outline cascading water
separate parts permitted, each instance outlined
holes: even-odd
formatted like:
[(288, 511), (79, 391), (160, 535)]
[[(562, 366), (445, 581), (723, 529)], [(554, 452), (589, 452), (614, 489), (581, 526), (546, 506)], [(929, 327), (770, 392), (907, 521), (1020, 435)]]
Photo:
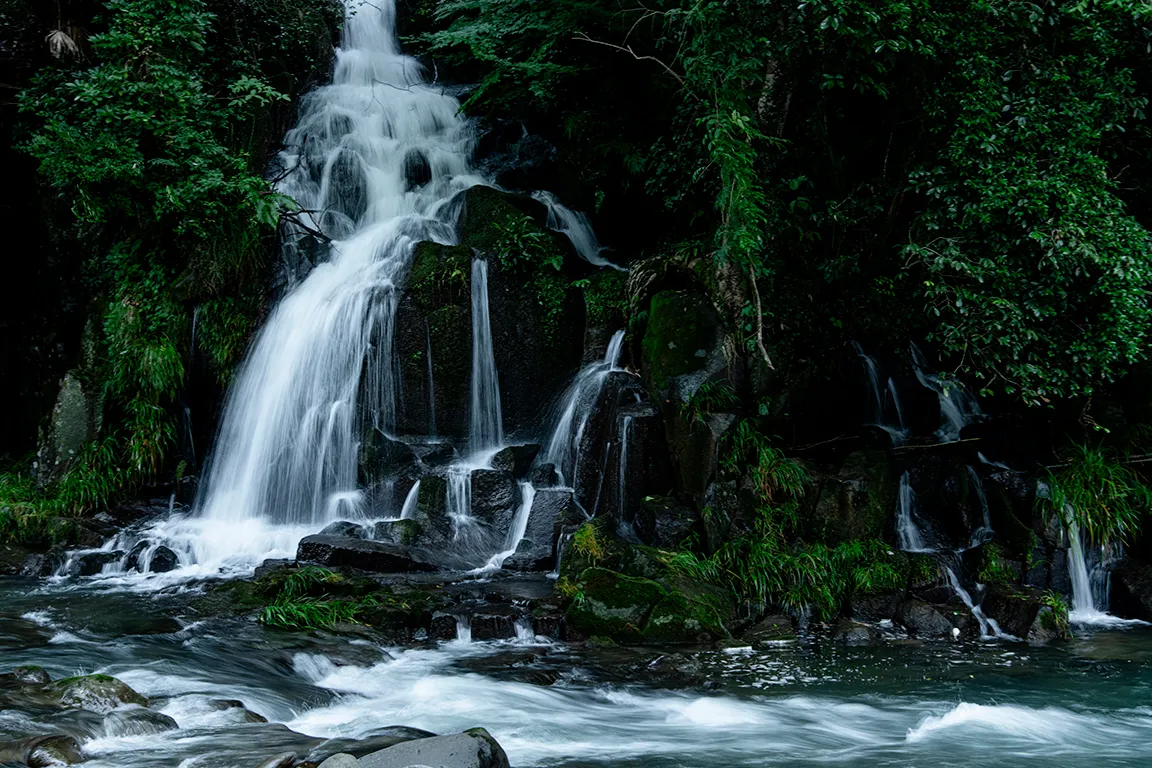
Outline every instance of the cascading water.
[(952, 566), (942, 566), (950, 585), (954, 592), (968, 608), (980, 626), (982, 639), (1003, 639), (1014, 640), (1019, 639), (1003, 632), (997, 622), (984, 614), (981, 605), (974, 602), (970, 594), (961, 584)]
[(1077, 524), (1072, 520), (1065, 528), (1069, 540), (1068, 561), (1073, 593), (1072, 608), (1069, 613), (1069, 619), (1073, 624), (1106, 627), (1118, 627), (1145, 624), (1141, 621), (1124, 619), (1108, 614), (1111, 581), (1110, 572), (1100, 564), (1090, 569), (1081, 532)]
[(577, 375), (561, 400), (552, 434), (539, 461), (554, 464), (562, 482), (572, 484), (575, 480), (575, 470), (579, 456), (579, 448), (584, 429), (593, 406), (611, 372), (618, 369), (618, 362), (623, 347), (624, 331), (620, 330), (613, 334), (603, 359), (585, 366)]
[(917, 508), (915, 494), (911, 486), (909, 472), (904, 472), (900, 477), (897, 501), (896, 530), (900, 543), (901, 550), (909, 552), (930, 552), (934, 551), (926, 546), (915, 520)]
[(489, 312), (488, 289), (488, 265), (485, 259), (473, 258), (471, 272), (472, 360), (470, 419), (470, 442), (472, 451), (477, 452), (498, 447), (503, 443), (503, 431), (499, 383), (493, 348)]
[(970, 481), (970, 487), (977, 500), (982, 513), (982, 523), (972, 534), (969, 546), (974, 547), (980, 546), (990, 540), (994, 534), (992, 527), (989, 506), (981, 478), (974, 467), (968, 465), (967, 469)]
[(567, 237), (579, 255), (591, 264), (601, 267), (610, 267), (624, 272), (622, 268), (602, 257), (604, 247), (600, 244), (586, 215), (572, 210), (561, 204), (551, 192), (539, 191), (533, 194), (534, 198), (547, 206), (548, 211), (547, 226)]
[(930, 371), (926, 357), (916, 345), (912, 343), (910, 347), (915, 374), (922, 385), (936, 393), (939, 401), (942, 423), (936, 434), (941, 442), (953, 442), (959, 439), (961, 430), (983, 415), (978, 403), (975, 398), (961, 382), (954, 380), (943, 381), (938, 374)]
[[(882, 387), (881, 382), (883, 378), (880, 366), (874, 358), (866, 354), (861, 345), (853, 341), (852, 346), (857, 355), (862, 361), (867, 379), (869, 398), (869, 423), (888, 432), (894, 446), (900, 446), (907, 438), (908, 434), (904, 425), (903, 414), (894, 382), (890, 376)], [(889, 414), (894, 418), (888, 419)]]
[(405, 520), (412, 519), (415, 513), (419, 495), (420, 482), (418, 479), (413, 485), (407, 494), (401, 510), (400, 519)]

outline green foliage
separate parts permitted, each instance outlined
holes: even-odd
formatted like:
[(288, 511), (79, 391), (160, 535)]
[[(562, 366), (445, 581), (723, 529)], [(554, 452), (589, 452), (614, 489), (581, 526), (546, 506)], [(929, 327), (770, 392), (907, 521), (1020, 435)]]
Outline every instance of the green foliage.
[(1132, 468), (1102, 448), (1078, 444), (1071, 447), (1067, 463), (1054, 470), (1049, 470), (1047, 494), (1039, 494), (1037, 501), (1046, 517), (1053, 516), (1067, 527), (1077, 526), (1089, 542), (1102, 545), (1107, 542), (1124, 542), (1138, 530), (1142, 521), (1152, 507), (1152, 491)]
[(626, 314), (628, 301), (627, 294), (628, 274), (620, 271), (608, 268), (599, 270), (593, 277), (576, 281), (572, 284), (583, 291), (585, 301), (587, 321), (590, 325), (601, 326), (617, 320)]
[(577, 529), (574, 534), (570, 545), (573, 553), (581, 557), (591, 565), (596, 565), (608, 556), (608, 547), (605, 534), (601, 532), (596, 522), (588, 522)]
[(1046, 629), (1053, 632), (1062, 637), (1070, 637), (1069, 609), (1062, 596), (1050, 590), (1045, 590), (1040, 600), (1042, 606), (1048, 608), (1052, 612), (1042, 615), (1042, 625)]
[(741, 402), (739, 397), (728, 383), (724, 382), (709, 381), (702, 384), (683, 407), (682, 412), (689, 421), (702, 421), (705, 414), (738, 408)]
[(307, 566), (291, 574), (284, 582), (275, 600), (261, 611), (259, 619), (262, 623), (280, 628), (299, 629), (324, 628), (339, 623), (354, 622), (361, 611), (376, 604), (375, 600), (368, 596), (352, 599), (333, 599), (326, 591), (329, 587), (342, 583), (342, 577), (325, 568)]
[(799, 499), (804, 493), (807, 474), (800, 464), (785, 456), (781, 450), (772, 445), (769, 437), (758, 430), (754, 421), (750, 419), (743, 419), (732, 430), (728, 449), (722, 459), (722, 467), (731, 472), (747, 472), (758, 495), (768, 504), (791, 502)]
[(495, 247), (502, 260), (514, 269), (534, 269), (537, 264), (542, 262), (556, 270), (561, 270), (563, 257), (561, 253), (552, 247), (552, 242), (547, 232), (540, 227), (527, 215), (505, 217), (505, 221), (492, 223), (496, 231)]
[(1000, 547), (995, 544), (986, 544), (981, 554), (981, 560), (976, 579), (982, 584), (995, 584), (1007, 586), (1017, 582), (1017, 575), (1005, 562), (1002, 556)]

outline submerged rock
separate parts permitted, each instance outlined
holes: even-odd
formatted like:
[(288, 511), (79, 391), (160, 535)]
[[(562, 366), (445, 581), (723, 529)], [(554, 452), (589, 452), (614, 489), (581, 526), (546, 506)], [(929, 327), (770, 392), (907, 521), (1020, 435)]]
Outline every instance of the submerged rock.
[(782, 642), (792, 641), (796, 639), (796, 635), (792, 621), (789, 617), (781, 615), (767, 616), (742, 634), (742, 639), (750, 643), (754, 649), (760, 650)]
[(347, 567), (382, 573), (395, 573), (415, 571), (436, 571), (436, 565), (416, 550), (390, 543), (335, 536), (316, 534), (301, 539), (296, 556), (299, 562), (332, 567)]
[(41, 694), (61, 707), (70, 708), (80, 708), (92, 711), (105, 713), (125, 704), (134, 704), (144, 707), (149, 703), (146, 698), (118, 679), (110, 676), (97, 674), (63, 679), (47, 685), (41, 689)]
[(295, 752), (285, 752), (270, 758), (261, 763), (257, 768), (291, 768), (296, 763), (297, 755)]
[(54, 766), (78, 764), (85, 761), (80, 746), (75, 737), (59, 734), (34, 737), (18, 741), (0, 742), (0, 763), (18, 763), (33, 768), (53, 768)]
[(117, 562), (123, 558), (125, 553), (121, 551), (97, 551), (75, 555), (68, 574), (83, 577), (96, 575), (102, 572), (105, 565)]
[(360, 764), (358, 760), (350, 754), (344, 753), (339, 753), (328, 758), (321, 763), (319, 768), (359, 768)]
[(105, 731), (108, 736), (116, 737), (149, 735), (177, 729), (178, 725), (174, 719), (162, 713), (142, 708), (121, 708), (109, 712), (105, 717), (104, 721)]
[(408, 741), (362, 757), (358, 760), (361, 768), (408, 768), (412, 766), (434, 766), (438, 768), (510, 768), (507, 755), (495, 739), (483, 728), (475, 728), (462, 733)]
[(833, 638), (836, 642), (848, 646), (866, 646), (875, 644), (879, 639), (879, 634), (875, 628), (867, 624), (860, 623), (845, 619), (841, 619), (837, 624), (833, 633)]

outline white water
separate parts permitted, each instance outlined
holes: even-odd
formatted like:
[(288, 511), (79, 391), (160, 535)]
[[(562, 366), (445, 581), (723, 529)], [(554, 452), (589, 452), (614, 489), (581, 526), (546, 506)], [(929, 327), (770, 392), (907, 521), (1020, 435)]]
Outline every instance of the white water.
[(415, 513), (418, 501), (420, 482), (421, 481), (417, 480), (407, 494), (401, 510), (400, 519), (405, 520), (411, 519)]
[(548, 210), (547, 221), (548, 227), (566, 236), (571, 242), (574, 248), (581, 257), (593, 265), (601, 267), (610, 267), (621, 271), (625, 271), (603, 257), (604, 248), (600, 243), (586, 215), (572, 210), (563, 205), (552, 192), (538, 191), (531, 196), (546, 205)]
[(910, 476), (908, 472), (904, 472), (900, 477), (898, 493), (896, 523), (896, 530), (900, 544), (902, 551), (926, 553), (935, 551), (926, 546), (914, 519), (917, 509), (915, 494), (910, 483)]
[(952, 567), (948, 566), (942, 566), (950, 585), (955, 593), (968, 608), (981, 627), (981, 639), (996, 639), (1019, 640), (1013, 636), (1002, 632), (996, 620), (989, 618), (983, 613), (981, 605), (974, 602), (970, 594), (961, 584)]
[(629, 435), (634, 417), (625, 415), (622, 421), (619, 453), (617, 515), (622, 522), (630, 519), (627, 514), (627, 480)]
[(503, 444), (503, 433), (500, 392), (491, 334), (488, 294), (488, 265), (486, 260), (475, 257), (471, 264), (472, 361), (470, 417), (470, 446), (473, 452), (499, 447)]
[(969, 475), (970, 486), (982, 511), (982, 523), (972, 534), (969, 546), (976, 547), (990, 540), (994, 534), (990, 517), (990, 509), (980, 476), (972, 466), (968, 466), (967, 470)]
[(1127, 626), (1141, 625), (1147, 623), (1138, 620), (1122, 619), (1107, 612), (1109, 605), (1110, 575), (1099, 566), (1090, 572), (1088, 565), (1081, 533), (1076, 522), (1070, 522), (1066, 528), (1070, 546), (1068, 552), (1068, 566), (1073, 588), (1072, 608), (1069, 612), (1069, 621), (1077, 625), (1120, 628)]
[(575, 479), (575, 469), (578, 462), (580, 444), (584, 428), (606, 380), (611, 372), (617, 370), (625, 333), (619, 329), (611, 338), (604, 358), (586, 366), (578, 373), (561, 400), (551, 436), (538, 462), (554, 464), (562, 482), (572, 484)]
[[(857, 355), (862, 361), (868, 384), (870, 425), (884, 429), (891, 437), (894, 446), (900, 446), (907, 438), (908, 434), (904, 424), (902, 411), (894, 382), (890, 377), (881, 386), (882, 373), (879, 365), (875, 359), (865, 353), (861, 345), (853, 341), (852, 346)], [(895, 417), (892, 421), (887, 418), (888, 413)], [(886, 407), (890, 401), (891, 408)]]
[(536, 490), (530, 482), (520, 481), (521, 502), (514, 517), (506, 539), (504, 549), (492, 556), (486, 564), (478, 571), (482, 572), (498, 570), (502, 567), (506, 559), (514, 554), (525, 535)]

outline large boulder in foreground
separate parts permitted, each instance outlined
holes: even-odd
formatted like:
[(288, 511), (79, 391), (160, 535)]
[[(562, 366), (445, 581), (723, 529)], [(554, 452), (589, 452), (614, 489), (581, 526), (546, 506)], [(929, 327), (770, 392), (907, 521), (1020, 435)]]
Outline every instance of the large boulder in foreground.
[(437, 566), (419, 552), (397, 544), (346, 537), (317, 534), (303, 538), (298, 546), (297, 557), (298, 562), (332, 567), (346, 567), (381, 573), (393, 573), (436, 570)]
[(474, 728), (462, 733), (419, 739), (402, 743), (359, 758), (360, 768), (409, 768), (413, 766), (434, 766), (438, 768), (510, 768), (507, 755), (495, 739), (483, 728)]

